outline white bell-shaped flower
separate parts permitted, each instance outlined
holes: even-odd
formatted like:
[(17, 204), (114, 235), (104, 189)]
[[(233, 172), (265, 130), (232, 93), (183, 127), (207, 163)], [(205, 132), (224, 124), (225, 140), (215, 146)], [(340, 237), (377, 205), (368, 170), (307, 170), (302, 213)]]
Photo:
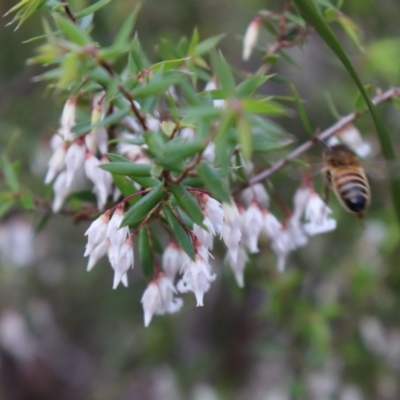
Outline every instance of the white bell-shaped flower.
[(116, 289), (121, 282), (127, 288), (128, 284), (127, 272), (131, 267), (133, 270), (134, 258), (133, 244), (130, 236), (123, 244), (119, 252), (119, 257), (117, 260), (115, 257), (117, 252), (113, 251), (111, 242), (109, 242), (110, 247), (109, 248), (109, 257), (110, 263), (114, 271), (113, 289)]
[(120, 252), (121, 248), (127, 239), (129, 235), (129, 228), (125, 226), (125, 227), (120, 228), (124, 216), (123, 207), (118, 207), (114, 212), (112, 217), (109, 222), (107, 230), (107, 237), (111, 243), (112, 255), (110, 255), (110, 249), (109, 252), (109, 256), (117, 262), (120, 257)]
[(143, 307), (144, 313), (144, 323), (145, 327), (148, 327), (151, 321), (153, 316), (156, 312), (161, 306), (161, 300), (160, 293), (157, 281), (151, 281), (142, 296), (141, 301)]
[(213, 227), (215, 234), (219, 234), (221, 232), (223, 223), (224, 216), (222, 207), (220, 202), (211, 197), (207, 195), (203, 194), (201, 197), (201, 203), (204, 210), (205, 215), (207, 216)]
[(241, 228), (241, 217), (237, 207), (233, 200), (232, 200), (231, 204), (225, 203), (222, 204), (224, 217), (221, 235), (227, 248), (231, 258), (233, 262), (237, 262), (239, 243), (242, 237)]
[(108, 250), (108, 245), (106, 240), (105, 240), (99, 244), (89, 253), (88, 252), (89, 257), (87, 267), (87, 272), (91, 271), (100, 258), (101, 258), (106, 255), (106, 254)]
[(336, 228), (336, 220), (329, 218), (329, 214), (333, 213), (332, 211), (316, 192), (313, 191), (311, 195), (305, 211), (305, 216), (306, 222), (304, 225), (304, 230), (310, 235), (314, 235), (331, 231)]
[(182, 307), (183, 303), (182, 299), (173, 297), (176, 291), (169, 279), (163, 274), (159, 274), (158, 277), (150, 282), (142, 297), (141, 301), (144, 312), (144, 323), (145, 327), (148, 327), (154, 315), (161, 315), (167, 313), (175, 313)]
[(88, 241), (84, 255), (84, 256), (88, 256), (94, 249), (96, 247), (101, 243), (106, 241), (106, 236), (109, 219), (109, 213), (106, 212), (98, 217), (90, 226), (85, 233), (84, 236), (88, 236)]
[(49, 184), (64, 167), (65, 165), (65, 161), (66, 149), (64, 145), (60, 145), (57, 149), (53, 154), (48, 163), (48, 170), (45, 179), (45, 184)]
[(244, 237), (246, 241), (246, 245), (251, 253), (255, 253), (259, 252), (258, 243), (258, 239), (260, 234), (263, 227), (263, 214), (259, 206), (255, 203), (251, 203), (242, 216), (242, 228), (245, 233)]
[(98, 208), (101, 209), (105, 206), (108, 197), (112, 191), (112, 177), (110, 173), (100, 168), (100, 165), (108, 161), (104, 158), (102, 162), (95, 157), (92, 153), (88, 152), (87, 151), (84, 165), (86, 176), (93, 182), (94, 186), (93, 190), (96, 195), (98, 202)]
[(249, 259), (245, 248), (239, 245), (237, 253), (236, 259), (233, 259), (231, 252), (227, 252), (225, 260), (229, 265), (233, 272), (236, 280), (239, 287), (244, 287), (244, 270), (247, 263)]
[(303, 213), (304, 212), (307, 205), (312, 192), (311, 188), (307, 186), (300, 186), (296, 191), (294, 195), (293, 201), (294, 207), (292, 217), (293, 219), (300, 220)]
[(250, 186), (242, 191), (240, 196), (245, 206), (248, 207), (253, 203), (256, 203), (262, 207), (268, 209), (270, 201), (269, 196), (264, 186), (259, 183)]
[(280, 232), (282, 229), (282, 225), (274, 215), (268, 210), (263, 210), (263, 232), (265, 236), (272, 240), (276, 237), (279, 236)]
[(179, 272), (183, 270), (190, 260), (186, 253), (182, 250), (178, 244), (172, 241), (171, 241), (167, 247), (164, 251), (162, 257), (162, 267), (165, 274), (173, 283), (176, 276)]
[(59, 133), (54, 133), (50, 139), (49, 143), (52, 153), (56, 152), (59, 148), (60, 147), (65, 145), (65, 142), (63, 138)]
[(296, 219), (292, 217), (287, 221), (286, 226), (287, 224), (287, 229), (292, 240), (293, 245), (293, 249), (305, 246), (308, 242), (308, 238), (306, 234), (305, 233), (303, 226), (298, 219)]
[(213, 240), (216, 233), (212, 224), (208, 217), (204, 217), (203, 223), (208, 230), (208, 231), (196, 224), (193, 225), (193, 231), (197, 238), (199, 239), (203, 246), (204, 246), (208, 249), (212, 249), (213, 245)]
[(53, 212), (56, 213), (60, 210), (63, 204), (70, 192), (70, 188), (66, 185), (67, 176), (65, 171), (62, 171), (57, 177), (53, 185), (54, 196), (52, 208)]
[(186, 292), (190, 291), (194, 292), (196, 299), (198, 307), (203, 305), (203, 301), (204, 293), (208, 291), (210, 287), (210, 283), (216, 279), (216, 275), (211, 273), (211, 266), (197, 253), (195, 261), (191, 260), (188, 266), (186, 271), (183, 276), (181, 281), (179, 281), (177, 287), (180, 292)]
[(72, 182), (75, 175), (82, 166), (85, 160), (85, 154), (86, 150), (84, 144), (80, 142), (75, 142), (67, 149), (65, 157), (66, 177), (66, 184), (69, 188)]
[(289, 254), (294, 248), (294, 245), (291, 234), (287, 228), (282, 228), (277, 236), (272, 240), (271, 247), (275, 254), (277, 258), (277, 268), (278, 272), (284, 272), (286, 265), (286, 261)]

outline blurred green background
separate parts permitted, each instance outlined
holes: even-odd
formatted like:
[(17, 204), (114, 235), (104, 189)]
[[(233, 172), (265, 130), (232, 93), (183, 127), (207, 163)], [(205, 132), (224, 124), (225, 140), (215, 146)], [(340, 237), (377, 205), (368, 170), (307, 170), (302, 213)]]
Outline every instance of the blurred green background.
[[(146, 283), (138, 267), (130, 274), (130, 287), (111, 290), (112, 272), (104, 261), (89, 274), (85, 272), (84, 237), (88, 222), (75, 224), (67, 216), (56, 215), (32, 243), (30, 226), (39, 216), (14, 212), (0, 221), (0, 400), (60, 399), (134, 399), (165, 400), (186, 399), (201, 400), (234, 399), (274, 400), (304, 399), (327, 400), (400, 399), (400, 299), (399, 230), (396, 225), (386, 181), (372, 182), (373, 201), (364, 230), (333, 201), (332, 206), (339, 225), (335, 232), (312, 239), (308, 246), (291, 255), (286, 273), (276, 273), (274, 258), (265, 242), (260, 256), (252, 258), (246, 270), (246, 287), (239, 290), (219, 251), (214, 264), (218, 277), (205, 297), (205, 307), (196, 309), (194, 296), (185, 296), (185, 308), (178, 314), (155, 317), (149, 328), (144, 329), (140, 299)], [(42, 182), (49, 154), (48, 139), (56, 128), (65, 98), (46, 92), (42, 84), (31, 82), (40, 70), (26, 65), (26, 60), (34, 54), (36, 43), (21, 44), (24, 40), (42, 33), (41, 13), (29, 19), (16, 33), (3, 20), (0, 26), (0, 147), (7, 150), (11, 160), (20, 159), (22, 182), (40, 196), (51, 196)], [(194, 26), (198, 27), (202, 39), (223, 32), (228, 33), (221, 45), (225, 57), (238, 68), (255, 71), (261, 59), (255, 54), (248, 63), (241, 62), (241, 35), (260, 8), (280, 10), (283, 2), (254, 0), (175, 0), (163, 1), (143, 1), (136, 27), (143, 46), (150, 58), (156, 59), (157, 42), (162, 38), (177, 40), (183, 35), (190, 36)], [(364, 81), (384, 90), (392, 85), (400, 85), (400, 5), (397, 0), (345, 2), (343, 9), (363, 30), (364, 52), (360, 51), (338, 27), (334, 28)], [(340, 114), (352, 111), (356, 90), (347, 74), (321, 40), (313, 33), (303, 50), (290, 50), (300, 69), (282, 61), (272, 70), (294, 81), (314, 126), (323, 129), (334, 122), (324, 95), (330, 93)], [(109, 44), (125, 17), (137, 3), (129, 0), (115, 0), (95, 15), (95, 36), (101, 44)], [(396, 151), (400, 156), (400, 112), (394, 105), (384, 104), (379, 109), (391, 132)], [(289, 205), (297, 183), (282, 173), (273, 178), (277, 191)], [(300, 141), (307, 137), (295, 113), (279, 122)], [(358, 127), (379, 153), (373, 125), (366, 115), (356, 122)], [(267, 90), (274, 94), (290, 94), (287, 83), (271, 83)], [(1, 0), (0, 14), (4, 14), (16, 2)], [(71, 1), (72, 9), (82, 9), (90, 1)], [(269, 37), (263, 33), (259, 43), (266, 47)]]

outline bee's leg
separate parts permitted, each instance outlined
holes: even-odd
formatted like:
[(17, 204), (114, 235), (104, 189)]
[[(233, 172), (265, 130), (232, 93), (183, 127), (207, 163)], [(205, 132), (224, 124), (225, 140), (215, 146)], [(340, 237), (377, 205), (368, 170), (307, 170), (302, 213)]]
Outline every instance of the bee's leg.
[(327, 205), (329, 201), (330, 189), (330, 184), (326, 181), (325, 180), (324, 187), (324, 188), (322, 196), (323, 201), (324, 201)]
[(361, 228), (365, 228), (364, 219), (364, 214), (361, 212), (360, 212), (356, 214), (360, 224)]
[(332, 176), (330, 171), (326, 169), (324, 169), (323, 172), (324, 177), (323, 184), (324, 184), (322, 198), (325, 203), (328, 204), (330, 191), (331, 189)]

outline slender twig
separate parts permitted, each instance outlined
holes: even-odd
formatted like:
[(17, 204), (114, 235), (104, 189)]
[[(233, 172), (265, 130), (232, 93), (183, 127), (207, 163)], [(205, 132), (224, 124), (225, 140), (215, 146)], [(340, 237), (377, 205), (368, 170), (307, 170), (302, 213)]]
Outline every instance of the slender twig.
[(275, 190), (271, 182), (267, 181), (268, 191), (268, 192), (271, 196), (275, 202), (283, 212), (286, 218), (288, 219), (292, 216), (292, 212), (284, 203)]
[(171, 209), (174, 215), (180, 223), (185, 230), (189, 235), (191, 239), (193, 244), (195, 244), (197, 240), (197, 238), (193, 231), (189, 229), (189, 228), (185, 223), (179, 214), (179, 213), (176, 212), (172, 206)]
[(74, 14), (72, 12), (67, 1), (68, 0), (61, 0), (62, 5), (63, 4), (65, 11), (67, 15), (71, 20), (72, 22), (76, 23), (76, 18)]
[(144, 189), (126, 197), (115, 205), (106, 211), (109, 212), (109, 213), (114, 211), (119, 207), (120, 207), (130, 200), (140, 195), (143, 195), (153, 189), (151, 188), (146, 188), (148, 189)]
[(187, 190), (190, 192), (197, 192), (203, 194), (209, 195), (210, 193), (210, 191), (209, 190), (197, 188), (186, 186)]
[(155, 266), (154, 277), (155, 278), (161, 273), (163, 272), (159, 264), (154, 247), (153, 239), (151, 233), (150, 229), (148, 225), (145, 226), (147, 237), (148, 237), (149, 245), (153, 260), (154, 266)]
[(151, 210), (140, 224), (134, 229), (130, 235), (131, 238), (133, 239), (135, 235), (139, 232), (139, 230), (147, 224), (151, 219), (154, 215), (158, 213), (161, 207), (162, 203), (160, 203), (160, 204), (156, 206)]
[(142, 127), (145, 132), (147, 132), (148, 128), (145, 117), (141, 114), (133, 99), (131, 95), (127, 90), (126, 88), (121, 85), (119, 85), (119, 89), (124, 96), (129, 102), (132, 110)]
[[(313, 138), (305, 142), (295, 149), (285, 157), (272, 165), (265, 170), (259, 173), (249, 180), (249, 184), (251, 185), (264, 180), (288, 164), (292, 160), (297, 158), (321, 141), (324, 141), (337, 132), (358, 118), (361, 114), (355, 111), (346, 116), (342, 117), (332, 126), (319, 133)], [(392, 99), (394, 97), (400, 97), (400, 88), (396, 87), (379, 94), (372, 99), (373, 104), (377, 105)]]

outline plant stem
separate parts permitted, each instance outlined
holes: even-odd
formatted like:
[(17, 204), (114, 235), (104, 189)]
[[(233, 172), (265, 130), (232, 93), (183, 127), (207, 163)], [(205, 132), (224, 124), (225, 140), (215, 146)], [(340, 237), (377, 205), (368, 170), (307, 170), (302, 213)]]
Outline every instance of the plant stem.
[[(259, 173), (250, 179), (249, 184), (252, 185), (264, 180), (287, 165), (292, 160), (297, 158), (321, 141), (324, 141), (337, 132), (358, 118), (361, 114), (355, 111), (339, 119), (335, 124), (319, 133), (313, 138), (305, 142), (295, 149), (285, 157), (272, 165), (265, 170)], [(379, 94), (372, 99), (373, 104), (376, 105), (390, 100), (395, 97), (400, 97), (400, 88), (396, 87), (390, 89), (385, 92)]]

